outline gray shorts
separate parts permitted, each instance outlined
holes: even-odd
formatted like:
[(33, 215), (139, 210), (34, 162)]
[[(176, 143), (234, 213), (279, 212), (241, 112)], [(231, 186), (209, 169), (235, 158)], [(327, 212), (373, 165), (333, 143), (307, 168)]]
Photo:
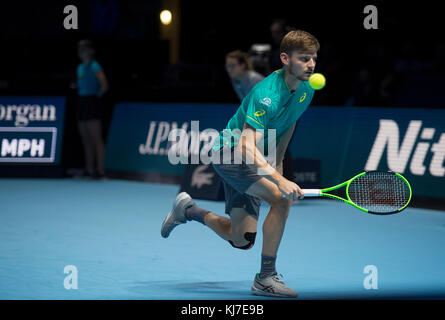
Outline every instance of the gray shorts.
[[(245, 163), (237, 164), (222, 164), (222, 159), (220, 164), (211, 163), (215, 170), (223, 180), (225, 195), (225, 213), (230, 214), (230, 211), (234, 208), (240, 208), (244, 209), (257, 220), (259, 216), (259, 210), (261, 202), (260, 198), (245, 194), (245, 191), (254, 183), (261, 179), (261, 176), (251, 170)], [(219, 156), (222, 154), (222, 150), (213, 152), (213, 156)]]

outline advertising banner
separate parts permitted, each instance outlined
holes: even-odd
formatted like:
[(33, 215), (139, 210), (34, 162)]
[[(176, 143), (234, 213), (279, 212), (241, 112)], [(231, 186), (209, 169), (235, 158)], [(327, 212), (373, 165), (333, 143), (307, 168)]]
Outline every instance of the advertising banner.
[[(229, 119), (237, 109), (236, 105), (216, 104), (190, 104), (180, 103), (176, 104), (158, 103), (122, 103), (116, 104), (108, 136), (106, 150), (106, 169), (113, 171), (123, 171), (137, 173), (144, 173), (151, 172), (159, 174), (176, 175), (182, 175), (187, 163), (172, 164), (167, 157), (172, 144), (168, 140), (169, 133), (176, 129), (184, 129), (187, 133), (183, 150), (190, 155), (197, 155), (204, 149), (208, 151), (219, 131), (225, 128)], [(199, 133), (192, 135), (192, 131)], [(188, 155), (184, 159), (189, 160)]]
[(444, 166), (445, 150), (445, 110), (440, 110), (392, 108), (336, 107), (311, 107), (302, 117), (290, 145), (290, 151), (293, 157), (320, 159), (321, 163), (321, 185), (327, 187), (343, 181), (363, 171), (380, 170), (388, 170), (400, 173), (406, 177), (411, 184), (414, 195), (419, 196), (445, 198), (445, 170)]
[(52, 164), (56, 165), (60, 163), (65, 107), (65, 98), (61, 97), (0, 97), (0, 164), (34, 164), (38, 163), (43, 164)]
[[(289, 146), (290, 153), (294, 159), (294, 168), (296, 181), (305, 187), (309, 185), (327, 187), (340, 183), (363, 171), (378, 170), (390, 170), (403, 174), (411, 184), (415, 196), (445, 198), (445, 110), (435, 110), (392, 108), (340, 107), (310, 107), (302, 116)], [(107, 142), (106, 157), (106, 170), (140, 173), (154, 172), (152, 173), (181, 176), (185, 171), (186, 163), (170, 161), (168, 155), (172, 145), (168, 140), (169, 133), (176, 129), (184, 129), (187, 135), (182, 148), (188, 155), (195, 155), (198, 159), (209, 150), (219, 131), (223, 129), (239, 105), (213, 104), (121, 103), (116, 106)], [(30, 142), (30, 151), (38, 148)]]

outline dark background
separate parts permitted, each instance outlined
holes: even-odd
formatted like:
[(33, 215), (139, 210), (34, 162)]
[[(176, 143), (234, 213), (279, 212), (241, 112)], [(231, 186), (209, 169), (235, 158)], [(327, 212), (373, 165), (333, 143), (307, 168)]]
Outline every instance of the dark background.
[[(114, 104), (118, 101), (216, 102), (239, 102), (224, 69), (224, 59), (227, 52), (236, 49), (247, 51), (253, 43), (270, 43), (270, 23), (278, 18), (287, 20), (288, 26), (305, 30), (316, 36), (321, 44), (316, 70), (327, 77), (327, 86), (315, 95), (312, 105), (444, 108), (444, 41), (441, 33), (443, 20), (439, 5), (429, 0), (416, 3), (380, 1), (326, 1), (181, 1), (180, 60), (176, 65), (169, 65), (169, 43), (160, 37), (159, 13), (165, 7), (162, 0), (117, 0), (117, 17), (101, 24), (94, 8), (104, 0), (49, 1), (2, 1), (0, 5), (0, 95), (61, 95), (67, 97), (66, 123), (63, 160), (66, 167), (82, 167), (82, 150), (75, 124), (75, 108), (76, 90), (70, 88), (78, 63), (76, 44), (80, 39), (89, 38), (95, 42), (98, 60), (110, 81), (111, 89), (105, 96), (104, 135), (105, 139)], [(79, 30), (65, 30), (63, 8), (70, 4), (77, 6), (79, 15)], [(363, 28), (364, 8), (368, 3), (378, 7), (378, 30), (367, 30)]]
[[(277, 2), (239, 1), (181, 1), (181, 41), (180, 64), (193, 65), (198, 70), (185, 75), (183, 80), (193, 82), (194, 86), (180, 94), (171, 95), (172, 84), (168, 82), (168, 43), (159, 37), (159, 13), (164, 5), (162, 1), (118, 0), (118, 16), (111, 31), (102, 31), (96, 25), (95, 6), (104, 0), (60, 1), (12, 2), (8, 1), (0, 3), (0, 38), (2, 42), (0, 53), (0, 94), (65, 94), (79, 62), (76, 53), (76, 42), (84, 38), (93, 39), (97, 47), (97, 59), (103, 66), (113, 86), (112, 94), (116, 99), (145, 100), (212, 101), (237, 102), (223, 67), (225, 54), (234, 49), (248, 50), (253, 43), (270, 43), (270, 23), (277, 18), (287, 19), (289, 26), (309, 31), (319, 39), (321, 46), (317, 71), (324, 73), (327, 77), (329, 85), (319, 95), (330, 95), (318, 103), (336, 105), (343, 104), (350, 95), (358, 73), (363, 68), (367, 69), (377, 81), (391, 71), (398, 59), (409, 58), (419, 60), (428, 65), (436, 59), (443, 59), (444, 40), (440, 33), (441, 11), (437, 5), (424, 1), (415, 6), (405, 2), (357, 1), (350, 3), (342, 1), (322, 2), (281, 1)], [(375, 4), (379, 11), (379, 30), (365, 30), (363, 26), (363, 8), (368, 4)], [(79, 15), (79, 30), (65, 30), (63, 26), (63, 7), (69, 4), (77, 5)], [(436, 101), (431, 107), (443, 107), (443, 101)], [(426, 72), (443, 74), (443, 70), (431, 69)], [(387, 101), (378, 103), (390, 106), (395, 101)], [(342, 88), (341, 92), (329, 89), (337, 86)], [(162, 92), (167, 87), (169, 92)]]

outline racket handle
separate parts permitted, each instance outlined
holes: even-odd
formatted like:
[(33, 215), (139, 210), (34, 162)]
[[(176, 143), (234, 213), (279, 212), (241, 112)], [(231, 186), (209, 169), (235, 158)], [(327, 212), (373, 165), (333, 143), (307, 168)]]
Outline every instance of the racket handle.
[(321, 189), (302, 189), (302, 190), (304, 193), (304, 197), (317, 197), (321, 196)]

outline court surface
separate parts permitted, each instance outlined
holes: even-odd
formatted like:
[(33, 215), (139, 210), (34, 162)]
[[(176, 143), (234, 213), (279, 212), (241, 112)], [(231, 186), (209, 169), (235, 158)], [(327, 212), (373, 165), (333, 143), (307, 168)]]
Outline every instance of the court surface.
[[(160, 237), (160, 226), (178, 190), (179, 186), (115, 180), (93, 181), (75, 179), (0, 179), (0, 299), (264, 299), (271, 298), (251, 296), (250, 287), (255, 273), (259, 271), (262, 236), (261, 226), (269, 207), (264, 204), (261, 209), (257, 242), (250, 251), (236, 250), (198, 222), (190, 222), (175, 229), (168, 239)], [(445, 212), (410, 208), (398, 215), (384, 216), (369, 215), (338, 202), (312, 199), (301, 201), (292, 208), (278, 255), (277, 267), (287, 284), (299, 292), (299, 299), (326, 299), (445, 298)], [(73, 264), (78, 271), (78, 289), (67, 290), (64, 286), (64, 267)], [(368, 274), (363, 271), (368, 264), (377, 267), (377, 289), (365, 289), (364, 281)], [(197, 200), (198, 205), (223, 215), (224, 202)]]

